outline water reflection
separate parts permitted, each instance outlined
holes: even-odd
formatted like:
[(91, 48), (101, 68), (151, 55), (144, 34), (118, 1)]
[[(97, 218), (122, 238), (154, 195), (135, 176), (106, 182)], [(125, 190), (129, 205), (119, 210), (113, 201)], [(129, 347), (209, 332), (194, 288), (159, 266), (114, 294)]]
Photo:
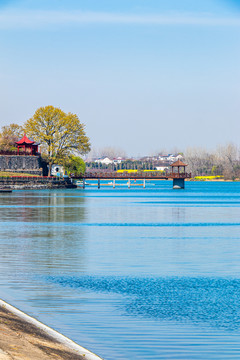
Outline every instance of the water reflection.
[(38, 192), (37, 195), (31, 192), (17, 192), (8, 196), (0, 196), (0, 207), (1, 221), (38, 222), (78, 222), (84, 220), (84, 208), (85, 198), (83, 193), (79, 196), (69, 193), (67, 197), (63, 192), (45, 191), (47, 192)]
[(84, 192), (80, 190), (68, 191), (17, 191), (9, 195), (0, 196), (0, 284), (1, 296), (51, 326), (107, 359), (119, 360), (129, 358), (136, 360), (177, 359), (232, 359), (240, 354), (239, 342), (240, 326), (240, 282), (239, 277), (240, 265), (240, 183), (186, 183), (186, 191), (174, 192), (170, 182), (161, 182), (159, 186), (149, 186), (145, 189), (94, 189), (87, 187)]
[(0, 257), (1, 267), (7, 267), (11, 265), (12, 273), (18, 278), (17, 274), (28, 274), (32, 272), (50, 273), (54, 269), (60, 269), (65, 272), (70, 272), (73, 267), (80, 271), (84, 271), (86, 262), (85, 258), (86, 252), (86, 229), (77, 227), (65, 226), (65, 223), (79, 223), (86, 221), (85, 200), (85, 196), (75, 196), (60, 192), (37, 192), (38, 196), (31, 192), (16, 192), (15, 196), (5, 197), (1, 197), (0, 202), (1, 227), (0, 230)]

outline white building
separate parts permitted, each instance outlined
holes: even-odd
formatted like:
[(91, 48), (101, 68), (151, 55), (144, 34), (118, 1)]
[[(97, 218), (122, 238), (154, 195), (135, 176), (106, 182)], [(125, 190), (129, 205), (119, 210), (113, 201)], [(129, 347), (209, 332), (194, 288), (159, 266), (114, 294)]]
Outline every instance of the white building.
[(123, 161), (125, 160), (121, 157), (116, 157), (118, 158), (114, 158), (113, 161), (115, 164), (119, 164)]
[(156, 166), (156, 170), (161, 171), (165, 171), (169, 170), (169, 167), (167, 166)]
[(178, 160), (182, 160), (183, 158), (184, 157), (180, 154), (176, 155), (170, 154), (166, 155), (159, 155), (159, 160), (171, 162), (169, 163), (172, 163)]
[(64, 175), (64, 167), (60, 165), (54, 164), (53, 163), (51, 170), (51, 175), (54, 176), (59, 176), (59, 177)]
[(100, 163), (106, 165), (112, 164), (113, 162), (113, 160), (112, 160), (107, 157), (106, 157), (104, 158), (103, 158), (95, 160), (95, 163)]

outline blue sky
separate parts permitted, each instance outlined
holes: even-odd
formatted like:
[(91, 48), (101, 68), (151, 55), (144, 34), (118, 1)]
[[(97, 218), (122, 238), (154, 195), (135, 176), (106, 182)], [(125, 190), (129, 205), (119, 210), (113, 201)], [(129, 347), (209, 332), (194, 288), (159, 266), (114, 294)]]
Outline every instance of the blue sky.
[(0, 37), (1, 61), (0, 74), (1, 120), (2, 125), (12, 122), (22, 123), (30, 117), (39, 106), (53, 105), (78, 114), (82, 122), (86, 123), (86, 130), (91, 140), (93, 147), (98, 149), (109, 146), (125, 149), (129, 155), (151, 154), (162, 149), (170, 150), (176, 148), (183, 150), (189, 147), (198, 146), (213, 148), (219, 144), (230, 142), (238, 143), (240, 126), (239, 122), (240, 46), (240, 1), (228, 0), (163, 0), (53, 0), (49, 1), (41, 0), (0, 0)]

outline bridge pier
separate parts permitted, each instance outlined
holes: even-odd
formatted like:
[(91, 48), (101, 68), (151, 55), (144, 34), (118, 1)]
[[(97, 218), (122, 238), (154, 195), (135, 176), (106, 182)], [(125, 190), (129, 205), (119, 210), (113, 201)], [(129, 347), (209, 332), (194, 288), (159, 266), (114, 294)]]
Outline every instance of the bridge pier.
[(173, 189), (184, 189), (185, 187), (185, 179), (183, 178), (174, 178), (173, 181)]

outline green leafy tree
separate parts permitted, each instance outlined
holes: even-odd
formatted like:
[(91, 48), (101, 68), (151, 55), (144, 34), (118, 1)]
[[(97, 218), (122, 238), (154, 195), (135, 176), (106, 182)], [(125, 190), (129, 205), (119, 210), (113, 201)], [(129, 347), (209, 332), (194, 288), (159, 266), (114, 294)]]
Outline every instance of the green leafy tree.
[(84, 175), (86, 168), (86, 167), (85, 163), (83, 159), (77, 156), (70, 156), (66, 161), (64, 165), (66, 170), (67, 170), (68, 174), (73, 174), (78, 177), (80, 177)]
[(84, 130), (85, 126), (80, 121), (76, 114), (68, 113), (63, 112), (60, 108), (56, 108), (52, 106), (48, 106), (44, 107), (40, 107), (28, 121), (24, 124), (24, 128), (29, 136), (31, 136), (42, 144), (42, 152), (47, 155), (49, 166), (49, 175), (50, 175), (53, 162), (64, 163), (64, 159), (71, 155), (84, 154), (88, 153), (90, 150), (90, 142)]

